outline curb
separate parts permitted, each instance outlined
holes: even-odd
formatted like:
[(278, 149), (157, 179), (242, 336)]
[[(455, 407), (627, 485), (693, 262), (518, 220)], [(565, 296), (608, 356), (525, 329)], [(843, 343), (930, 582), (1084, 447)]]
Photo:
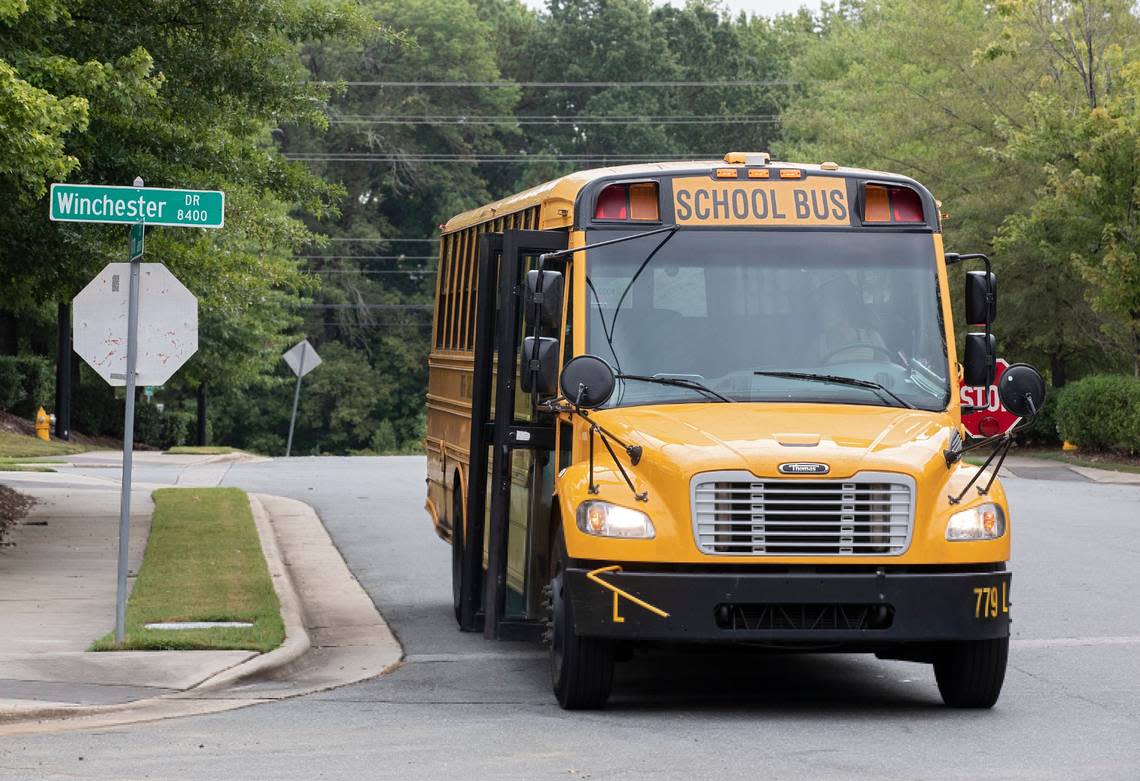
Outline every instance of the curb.
[(259, 495), (247, 493), (271, 579), (278, 597), (286, 635), (284, 642), (276, 649), (256, 656), (231, 668), (221, 671), (182, 693), (186, 694), (215, 690), (233, 685), (252, 676), (265, 673), (292, 663), (306, 653), (311, 647), (310, 637), (304, 626), (301, 603), (291, 576), (284, 563), (276, 535)]
[[(0, 736), (104, 728), (230, 710), (330, 689), (382, 675), (398, 667), (404, 651), (365, 592), (344, 563), (315, 511), (305, 503), (269, 495), (247, 493), (269, 571), (280, 603), (286, 638), (280, 647), (212, 675), (190, 688), (156, 697), (109, 705), (80, 705), (49, 703), (0, 715)], [(291, 551), (287, 566), (279, 536), (297, 532), (284, 528), (294, 519), (302, 518), (301, 526), (327, 540), (326, 556), (334, 555), (343, 571), (338, 593), (343, 596), (348, 591), (349, 628), (358, 632), (367, 642), (341, 649), (323, 644), (315, 648), (304, 622), (304, 604), (288, 566), (304, 567), (304, 552)], [(293, 509), (282, 515), (280, 529), (271, 520), (265, 501)], [(278, 673), (288, 668), (298, 673), (299, 681)], [(310, 595), (316, 604), (331, 597), (316, 592)], [(339, 659), (336, 654), (339, 649), (345, 653)], [(366, 602), (368, 614), (361, 609)]]

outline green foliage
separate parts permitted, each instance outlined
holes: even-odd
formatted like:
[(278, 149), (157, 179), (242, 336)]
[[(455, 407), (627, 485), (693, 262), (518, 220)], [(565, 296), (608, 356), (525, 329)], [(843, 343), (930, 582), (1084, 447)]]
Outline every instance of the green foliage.
[(54, 375), (52, 363), (45, 358), (37, 356), (0, 356), (0, 409), (25, 418), (34, 418), (38, 407), (43, 406), (49, 411), (53, 405), (54, 393)]
[(996, 4), (975, 0), (884, 0), (823, 10), (816, 30), (794, 57), (792, 72), (803, 90), (782, 117), (786, 140), (778, 148), (785, 158), (818, 159), (907, 173), (924, 183), (943, 201), (946, 248), (963, 251), (993, 250), (995, 268), (1002, 283), (998, 334), (1003, 355), (1042, 364), (1057, 388), (1071, 376), (1124, 365), (1131, 353), (1140, 371), (1140, 265), (1135, 257), (1139, 159), (1136, 71), (1140, 31), (1136, 14), (1128, 3), (1109, 0), (1065, 3), (1013, 0)]
[(137, 403), (136, 407), (135, 428), (135, 441), (165, 450), (174, 447), (187, 444), (196, 423), (196, 415), (188, 411), (164, 409), (160, 411), (156, 403)]
[(1058, 429), (1057, 412), (1059, 403), (1065, 392), (1064, 389), (1054, 388), (1047, 393), (1044, 407), (1030, 425), (1019, 431), (1017, 435), (1017, 440), (1020, 444), (1053, 447), (1061, 445), (1062, 441)]
[(1140, 450), (1140, 379), (1117, 375), (1093, 375), (1069, 384), (1057, 406), (1057, 420), (1062, 438), (1079, 446), (1094, 449), (1127, 451), (1133, 454)]

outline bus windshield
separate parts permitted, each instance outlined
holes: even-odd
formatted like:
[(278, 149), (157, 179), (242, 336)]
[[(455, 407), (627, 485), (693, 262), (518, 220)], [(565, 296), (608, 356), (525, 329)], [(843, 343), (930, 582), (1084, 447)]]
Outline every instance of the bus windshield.
[[(587, 351), (610, 362), (620, 374), (692, 380), (734, 401), (781, 401), (877, 405), (892, 404), (890, 393), (910, 407), (935, 411), (945, 409), (951, 398), (946, 345), (933, 243), (929, 233), (794, 230), (790, 231), (683, 229), (589, 250), (587, 254)], [(689, 386), (622, 380), (607, 406), (717, 400)], [(622, 234), (594, 230), (586, 241), (599, 242)], [(857, 385), (826, 381), (825, 376), (868, 381)], [(777, 377), (757, 373), (790, 372), (819, 377)]]

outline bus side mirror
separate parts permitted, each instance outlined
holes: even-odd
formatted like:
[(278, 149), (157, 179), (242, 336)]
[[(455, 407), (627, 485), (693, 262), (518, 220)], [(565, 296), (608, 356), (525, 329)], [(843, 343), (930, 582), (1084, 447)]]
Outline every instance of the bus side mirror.
[(542, 290), (538, 292), (539, 270), (527, 271), (524, 305), (527, 330), (532, 330), (537, 322), (543, 328), (559, 328), (561, 323), (564, 288), (563, 274), (557, 271), (545, 270), (541, 272), (542, 282)]
[(587, 409), (599, 408), (608, 401), (614, 390), (616, 383), (615, 373), (608, 363), (596, 356), (584, 353), (567, 362), (563, 369), (560, 381), (561, 393), (572, 403)]
[(970, 333), (966, 335), (964, 370), (965, 385), (979, 387), (989, 387), (993, 382), (996, 369), (996, 340), (992, 334), (978, 333)]
[(557, 392), (558, 378), (559, 339), (540, 337), (537, 341), (537, 350), (535, 337), (526, 337), (523, 342), (520, 370), (520, 381), (521, 389), (525, 394), (536, 390), (539, 395), (551, 395)]
[(994, 323), (996, 315), (996, 295), (997, 289), (996, 276), (990, 271), (966, 271), (965, 280), (965, 320), (968, 325), (985, 325)]
[(1004, 407), (1018, 417), (1031, 418), (1040, 412), (1045, 402), (1046, 390), (1045, 382), (1042, 376), (1034, 367), (1019, 363), (1011, 366), (1004, 371), (998, 386), (998, 395)]

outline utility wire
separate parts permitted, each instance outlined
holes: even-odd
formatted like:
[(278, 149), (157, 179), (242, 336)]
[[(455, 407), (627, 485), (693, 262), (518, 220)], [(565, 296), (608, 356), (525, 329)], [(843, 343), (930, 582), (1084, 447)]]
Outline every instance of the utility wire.
[(561, 118), (538, 120), (521, 120), (513, 118), (491, 119), (480, 117), (443, 120), (390, 118), (362, 118), (331, 119), (330, 125), (426, 125), (441, 126), (446, 125), (469, 126), (513, 125), (526, 126), (562, 125), (575, 126), (619, 126), (642, 125), (713, 125), (740, 124), (779, 124), (779, 120), (774, 118), (736, 117), (727, 117), (715, 119), (680, 118), (676, 119), (642, 118), (624, 120)]
[(672, 81), (551, 81), (547, 82), (535, 81), (400, 81), (392, 80), (370, 81), (349, 81), (339, 82), (327, 81), (315, 82), (323, 86), (378, 87), (451, 88), (459, 87), (480, 88), (595, 88), (624, 87), (629, 88), (722, 87), (769, 86), (795, 86), (800, 82), (789, 80), (777, 79), (773, 80)]
[(398, 275), (406, 275), (410, 276), (417, 275), (433, 275), (437, 273), (436, 269), (422, 270), (398, 270), (388, 269), (380, 270), (358, 269), (302, 269), (303, 273), (316, 274), (350, 274), (373, 275), (383, 275), (387, 274)]
[(397, 310), (430, 311), (434, 309), (434, 305), (428, 304), (423, 305), (407, 304), (318, 304), (312, 303), (308, 304), (294, 303), (293, 307), (304, 309), (350, 309), (373, 310)]
[(303, 259), (373, 259), (396, 260), (433, 260), (438, 257), (435, 255), (352, 255), (296, 255), (292, 257)]
[(613, 164), (627, 162), (677, 162), (689, 160), (719, 160), (721, 155), (712, 154), (675, 156), (661, 155), (571, 155), (562, 156), (540, 155), (465, 156), (459, 155), (409, 155), (353, 153), (291, 153), (284, 156), (288, 159), (296, 161), (319, 162), (400, 163), (506, 164), (514, 165), (528, 163), (556, 163), (567, 162)]
[(438, 242), (440, 238), (363, 238), (341, 237), (329, 237), (325, 236), (326, 241), (341, 242)]

